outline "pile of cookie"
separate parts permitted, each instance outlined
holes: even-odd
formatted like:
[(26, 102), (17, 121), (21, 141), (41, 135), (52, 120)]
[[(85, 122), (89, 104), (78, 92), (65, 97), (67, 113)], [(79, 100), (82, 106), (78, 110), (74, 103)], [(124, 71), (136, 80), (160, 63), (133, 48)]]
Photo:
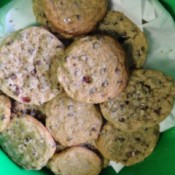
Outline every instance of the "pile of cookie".
[(33, 7), (36, 18), (40, 26), (33, 26), (18, 31), (12, 34), (4, 40), (0, 47), (0, 87), (1, 91), (0, 98), (0, 145), (12, 160), (23, 168), (38, 170), (46, 166), (55, 174), (64, 175), (98, 175), (104, 167), (108, 165), (110, 160), (122, 163), (123, 165), (130, 166), (143, 160), (153, 152), (159, 137), (159, 123), (166, 118), (171, 111), (175, 94), (175, 85), (172, 79), (157, 71), (143, 69), (143, 65), (147, 55), (148, 46), (144, 33), (121, 12), (108, 10), (108, 0), (85, 1), (55, 0), (33, 0)]

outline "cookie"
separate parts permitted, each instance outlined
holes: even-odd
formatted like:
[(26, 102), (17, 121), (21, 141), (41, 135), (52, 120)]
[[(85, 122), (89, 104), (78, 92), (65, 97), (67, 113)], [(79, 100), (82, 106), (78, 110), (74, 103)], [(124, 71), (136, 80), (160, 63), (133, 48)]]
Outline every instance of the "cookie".
[(10, 121), (11, 109), (11, 103), (10, 99), (6, 96), (4, 95), (0, 95), (0, 133), (5, 129), (6, 129)]
[(97, 146), (96, 145), (96, 141), (98, 140), (91, 140), (93, 141), (85, 142), (87, 143), (80, 145), (88, 149), (93, 151), (94, 152), (101, 158), (102, 162), (102, 167), (105, 168), (109, 165), (110, 160), (104, 157), (98, 150)]
[(3, 131), (0, 135), (0, 144), (5, 152), (6, 152), (13, 161), (22, 167), (26, 169), (34, 169), (38, 170), (45, 166), (50, 158), (52, 157), (56, 149), (56, 145), (53, 139), (45, 127), (38, 121), (32, 117), (27, 115), (19, 118), (15, 116), (10, 123), (7, 129)]
[(88, 33), (93, 30), (99, 21), (103, 18), (106, 13), (108, 5), (108, 0), (99, 0), (93, 1), (89, 0), (83, 1), (72, 0), (74, 1), (66, 0), (51, 0), (53, 1), (47, 0), (33, 0), (33, 10), (36, 17), (36, 20), (41, 24), (48, 27), (52, 31), (58, 33), (63, 37), (68, 38), (70, 38), (74, 36), (77, 36)]
[(12, 100), (12, 107), (11, 109), (14, 114), (19, 115), (25, 115), (27, 114), (32, 116), (37, 119), (44, 124), (45, 124), (46, 115), (45, 114), (45, 105), (38, 106), (36, 105), (31, 105), (18, 102), (19, 101)]
[(107, 102), (101, 104), (100, 107), (104, 117), (115, 125), (116, 127), (126, 131), (135, 131), (139, 128), (144, 127), (150, 127), (159, 123), (167, 117), (170, 112), (171, 112), (175, 95), (175, 85), (172, 79), (166, 76), (162, 73), (157, 71), (149, 70), (145, 70), (139, 69), (141, 70), (134, 70), (131, 75), (127, 86), (123, 92), (118, 96), (116, 98), (112, 99)]
[(123, 44), (123, 48), (125, 49), (130, 67), (135, 68), (141, 68), (143, 65), (145, 61), (147, 54), (148, 47), (146, 38), (143, 32), (129, 19), (122, 13), (117, 11), (108, 11), (107, 15), (105, 17), (98, 27), (98, 31), (102, 32), (103, 33), (111, 35), (117, 39), (118, 39), (121, 44)]
[(58, 96), (51, 101), (46, 104), (46, 116), (47, 114), (46, 122), (46, 126), (56, 141), (57, 141), (64, 146), (70, 146), (82, 144), (92, 140), (97, 139), (98, 136), (102, 125), (102, 118), (100, 112), (96, 109), (94, 105), (78, 102), (70, 98), (67, 95), (63, 94)]
[(76, 146), (78, 147), (73, 147), (66, 150), (62, 152), (57, 154), (50, 160), (48, 164), (48, 168), (54, 173), (57, 175), (68, 175), (66, 174), (73, 175), (98, 175), (100, 172), (102, 168), (102, 163), (100, 158), (93, 152), (85, 148), (80, 147)]
[(124, 41), (123, 43), (123, 47), (127, 54), (128, 62), (131, 68), (139, 68), (143, 67), (147, 54), (148, 49), (147, 42), (145, 36), (143, 32), (139, 32), (134, 38), (130, 38)]
[(127, 68), (125, 64), (125, 54), (119, 43), (110, 37), (106, 36), (97, 35), (95, 36), (88, 36), (80, 38), (75, 41), (66, 49), (64, 57), (61, 65), (58, 69), (58, 79), (61, 84), (68, 95), (74, 99), (81, 102), (88, 103), (100, 103), (105, 101), (118, 95), (124, 88), (126, 86), (128, 74), (127, 73)]
[(9, 96), (18, 101), (22, 103), (40, 105), (50, 100), (60, 93), (61, 89), (59, 82), (58, 84), (56, 73), (60, 57), (62, 56), (64, 49), (63, 45), (56, 37), (46, 30), (42, 28), (38, 27), (31, 27), (16, 32), (12, 34), (6, 39), (4, 41), (0, 48), (0, 60), (1, 64), (0, 69), (0, 76), (1, 90)]
[(102, 155), (107, 158), (115, 161), (124, 165), (129, 166), (137, 163), (142, 161), (151, 154), (155, 147), (159, 137), (159, 127), (158, 125), (148, 128), (143, 128), (138, 130), (134, 132), (126, 132), (116, 128), (111, 124), (107, 123), (102, 130), (101, 134), (97, 142), (97, 146)]

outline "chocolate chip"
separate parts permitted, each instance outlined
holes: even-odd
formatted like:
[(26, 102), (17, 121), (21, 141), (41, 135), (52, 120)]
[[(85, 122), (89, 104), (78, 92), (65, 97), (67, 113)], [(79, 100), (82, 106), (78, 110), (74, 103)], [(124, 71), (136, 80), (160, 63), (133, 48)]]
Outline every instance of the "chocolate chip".
[(96, 49), (100, 47), (100, 44), (98, 42), (94, 42), (93, 45), (93, 49)]
[(122, 21), (125, 19), (122, 17), (120, 17), (119, 20)]
[(70, 117), (74, 117), (74, 114), (72, 113), (68, 113), (67, 116)]
[(56, 49), (63, 48), (63, 46), (62, 45), (58, 45), (57, 44)]
[(125, 101), (125, 104), (128, 105), (129, 105), (129, 101)]
[(97, 131), (95, 127), (94, 126), (91, 130), (92, 132), (96, 132)]
[(30, 135), (29, 137), (28, 135), (25, 139), (26, 142), (29, 142), (31, 139)]
[(31, 73), (32, 76), (33, 74), (33, 77), (36, 73), (37, 72), (35, 68), (34, 68)]
[(74, 106), (73, 105), (69, 105), (67, 106), (68, 110), (72, 110)]
[(92, 78), (89, 76), (84, 76), (82, 80), (83, 82), (88, 83), (88, 84), (92, 82)]
[(121, 138), (123, 137), (115, 139), (121, 141), (119, 142), (124, 142), (125, 140), (125, 138)]
[(123, 118), (119, 118), (118, 121), (123, 123), (124, 121), (125, 123), (125, 119)]
[(10, 77), (12, 80), (16, 80), (17, 78), (16, 74), (12, 73)]
[(14, 42), (12, 41), (8, 41), (6, 45), (8, 46), (12, 44)]
[(116, 20), (113, 24), (113, 25), (117, 25), (118, 23)]
[(122, 84), (124, 82), (122, 80), (118, 80), (117, 83), (118, 84)]
[(102, 87), (107, 87), (109, 84), (110, 83), (106, 80), (102, 83)]
[(68, 137), (68, 138), (65, 140), (70, 141), (73, 139)]
[(35, 64), (37, 65), (41, 65), (42, 64), (40, 60), (38, 60), (38, 62), (37, 60)]
[(159, 108), (154, 110), (154, 114), (155, 113), (158, 115), (162, 114), (161, 113), (161, 108), (159, 106)]
[(17, 85), (15, 89), (14, 95), (19, 96), (20, 92), (20, 89)]
[(76, 18), (79, 20), (81, 16), (80, 15), (76, 15)]
[(119, 73), (120, 71), (121, 70), (117, 67), (116, 66), (115, 73)]
[(33, 48), (32, 49), (28, 49), (28, 53), (30, 54), (34, 54), (32, 53), (36, 50)]
[(141, 139), (139, 138), (135, 138), (136, 141), (140, 143), (141, 141)]

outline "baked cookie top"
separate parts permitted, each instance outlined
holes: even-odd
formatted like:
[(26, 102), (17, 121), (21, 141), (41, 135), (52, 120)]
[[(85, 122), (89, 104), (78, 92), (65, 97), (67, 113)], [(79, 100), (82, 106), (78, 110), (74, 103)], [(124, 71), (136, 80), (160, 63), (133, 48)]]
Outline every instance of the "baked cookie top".
[(1, 132), (5, 129), (6, 129), (10, 121), (11, 109), (11, 103), (10, 99), (6, 96), (4, 95), (0, 95), (0, 132)]
[(0, 76), (1, 90), (9, 96), (22, 103), (39, 105), (45, 102), (50, 100), (57, 95), (60, 91), (60, 86), (57, 80), (56, 71), (58, 66), (59, 58), (63, 53), (63, 45), (56, 37), (46, 30), (42, 28), (36, 27), (31, 27), (26, 29), (21, 30), (14, 33), (4, 40), (3, 44), (0, 47), (0, 63), (1, 61), (0, 70)]
[(108, 0), (97, 0), (93, 1), (89, 0), (84, 1), (74, 0), (51, 0), (53, 1), (47, 0), (33, 0), (33, 7), (34, 13), (36, 17), (36, 20), (43, 25), (47, 26), (53, 31), (60, 34), (62, 36), (66, 38), (70, 38), (74, 36), (78, 36), (84, 34), (85, 34), (93, 30), (99, 21), (103, 18), (106, 13), (108, 5)]
[(100, 172), (102, 168), (102, 163), (100, 158), (93, 152), (85, 148), (79, 147), (78, 146), (76, 147), (68, 148), (68, 149), (60, 153), (54, 155), (48, 164), (48, 167), (53, 173), (61, 175), (68, 175), (66, 174), (73, 175), (98, 175)]
[(75, 101), (64, 94), (61, 94), (46, 104), (46, 116), (47, 114), (46, 122), (46, 126), (55, 139), (57, 141), (63, 145), (66, 146), (70, 146), (82, 144), (92, 140), (97, 139), (103, 122), (101, 116), (100, 111), (97, 110), (95, 106), (91, 104), (87, 104)]
[(173, 105), (175, 94), (175, 85), (172, 79), (166, 76), (162, 73), (157, 71), (149, 70), (145, 70), (139, 69), (141, 70), (134, 70), (131, 75), (127, 86), (123, 92), (118, 96), (106, 102), (101, 104), (100, 107), (104, 117), (115, 125), (116, 127), (129, 132), (134, 131), (142, 127), (148, 127), (153, 126), (159, 123), (166, 118), (171, 111)]
[(58, 69), (58, 79), (61, 84), (68, 95), (74, 99), (81, 102), (90, 103), (100, 103), (105, 101), (118, 95), (124, 88), (126, 86), (128, 74), (127, 73), (127, 69), (125, 63), (125, 54), (119, 43), (110, 37), (97, 35), (98, 36), (89, 36), (83, 37), (77, 40), (66, 49), (62, 64)]
[(101, 32), (101, 33), (108, 34), (112, 36), (118, 40), (123, 46), (124, 50), (126, 51), (127, 57), (127, 61), (129, 62), (129, 66), (132, 68), (141, 68), (143, 65), (145, 61), (147, 54), (148, 46), (146, 38), (143, 32), (127, 17), (122, 13), (118, 11), (108, 11), (107, 15), (105, 17), (99, 25), (97, 30)]
[(145, 158), (151, 154), (155, 147), (159, 137), (159, 127), (158, 125), (148, 128), (142, 128), (134, 132), (126, 132), (116, 128), (112, 124), (108, 123), (107, 123), (103, 128), (99, 138), (97, 142), (97, 146), (102, 155), (107, 158), (115, 161), (124, 165), (129, 166), (144, 160)]
[(14, 115), (12, 120), (8, 126), (6, 130), (3, 131), (0, 135), (0, 144), (5, 152), (6, 152), (13, 161), (22, 167), (26, 169), (36, 169), (38, 170), (45, 166), (50, 158), (52, 157), (56, 149), (56, 145), (53, 139), (45, 127), (38, 121), (32, 117), (27, 115), (19, 118), (18, 117)]

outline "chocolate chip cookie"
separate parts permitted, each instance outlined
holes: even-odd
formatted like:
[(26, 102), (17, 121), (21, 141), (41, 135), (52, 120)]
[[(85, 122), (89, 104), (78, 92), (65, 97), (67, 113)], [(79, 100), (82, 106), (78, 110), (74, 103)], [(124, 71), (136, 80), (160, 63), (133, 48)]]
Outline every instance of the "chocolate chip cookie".
[(112, 38), (107, 36), (95, 35), (97, 36), (89, 36), (83, 37), (78, 39), (74, 42), (66, 49), (62, 64), (58, 69), (58, 77), (59, 81), (68, 95), (74, 99), (81, 102), (90, 103), (100, 103), (106, 101), (110, 98), (113, 98), (119, 94), (125, 87), (127, 83), (128, 74), (127, 73), (127, 68), (125, 62), (125, 54), (119, 43)]
[(122, 13), (117, 11), (108, 11), (107, 15), (105, 17), (98, 27), (98, 31), (102, 32), (103, 33), (111, 35), (115, 38), (122, 44), (124, 49), (125, 49), (127, 55), (127, 59), (131, 68), (141, 68), (143, 65), (145, 61), (147, 54), (148, 47), (146, 38), (143, 32), (128, 18)]
[(47, 117), (46, 120), (46, 126), (56, 141), (65, 146), (70, 146), (82, 144), (92, 140), (97, 139), (102, 125), (102, 118), (100, 112), (96, 109), (95, 105), (78, 102), (70, 98), (65, 94), (61, 94), (46, 104), (46, 113)]
[(102, 163), (100, 158), (93, 152), (85, 148), (79, 147), (78, 146), (76, 147), (68, 148), (68, 149), (55, 155), (54, 156), (50, 161), (48, 164), (48, 167), (53, 173), (61, 175), (68, 175), (66, 174), (73, 175), (98, 175), (100, 172), (102, 168)]
[(33, 8), (36, 19), (39, 23), (45, 26), (49, 27), (50, 30), (59, 34), (63, 37), (68, 38), (85, 34), (93, 30), (99, 21), (103, 18), (106, 13), (108, 5), (108, 0), (97, 0), (93, 1), (89, 0), (84, 1), (80, 0), (51, 0), (53, 1), (47, 0), (33, 0)]
[(112, 124), (108, 123), (107, 123), (102, 130), (101, 134), (97, 142), (97, 146), (102, 155), (107, 158), (115, 161), (124, 165), (129, 166), (144, 160), (147, 157), (151, 154), (155, 147), (157, 143), (159, 136), (159, 127), (158, 125), (148, 128), (143, 128), (138, 130), (134, 132), (126, 132), (116, 128)]
[(139, 69), (141, 70), (134, 70), (131, 75), (127, 86), (122, 93), (118, 96), (100, 105), (103, 116), (108, 120), (113, 123), (116, 127), (126, 131), (131, 131), (129, 132), (135, 131), (139, 128), (153, 126), (159, 123), (167, 117), (171, 111), (173, 106), (175, 94), (175, 86), (174, 82), (171, 78), (167, 77), (162, 73), (157, 71)]

